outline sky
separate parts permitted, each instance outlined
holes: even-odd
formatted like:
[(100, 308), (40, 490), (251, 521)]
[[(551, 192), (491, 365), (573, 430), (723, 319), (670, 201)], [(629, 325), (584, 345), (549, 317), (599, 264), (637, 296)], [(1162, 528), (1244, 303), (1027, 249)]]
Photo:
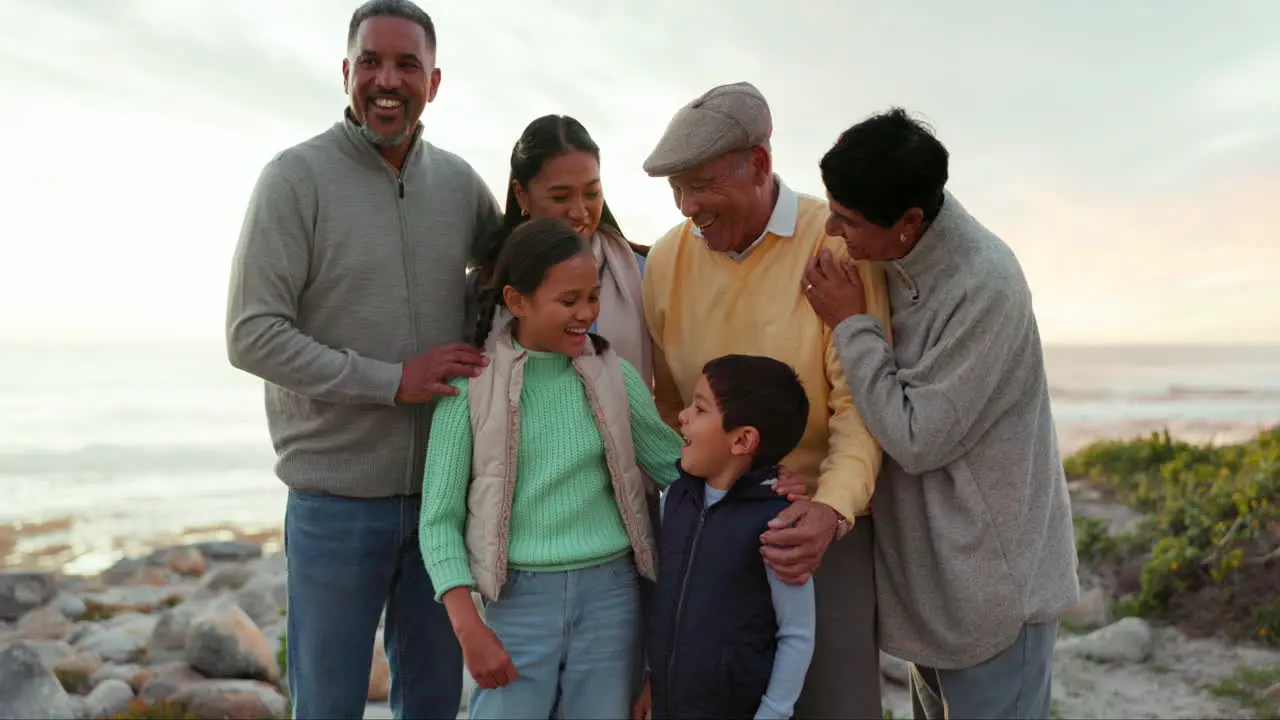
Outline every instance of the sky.
[[(1041, 2), (983, 0), (892, 3), (857, 0), (652, 0), (642, 3), (537, 0), (422, 2), (437, 24), (442, 87), (423, 117), (429, 140), (466, 158), (496, 192), (504, 193), (510, 148), (528, 121), (550, 112), (581, 119), (602, 148), (602, 177), (609, 202), (630, 238), (648, 244), (680, 219), (664, 181), (647, 178), (640, 165), (676, 109), (715, 84), (749, 79), (765, 93), (773, 110), (775, 168), (792, 188), (822, 197), (817, 161), (844, 127), (895, 104), (928, 120), (952, 154), (950, 188), (969, 210), (1015, 249), (1031, 283), (1043, 339), (1052, 344), (1280, 343), (1280, 238), (1272, 207), (1280, 190), (1280, 2), (1168, 0)], [(263, 165), (278, 151), (321, 132), (339, 119), (345, 103), (340, 70), (353, 0), (0, 0), (0, 112), (5, 119), (0, 139), (0, 341), (114, 339), (215, 340), (221, 337), (229, 265), (249, 191)]]

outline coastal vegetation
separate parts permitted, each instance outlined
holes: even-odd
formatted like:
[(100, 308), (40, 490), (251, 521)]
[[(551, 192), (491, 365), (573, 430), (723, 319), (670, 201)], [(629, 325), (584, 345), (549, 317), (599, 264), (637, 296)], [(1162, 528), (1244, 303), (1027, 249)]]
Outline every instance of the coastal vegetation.
[(1083, 569), (1097, 574), (1118, 600), (1114, 609), (1118, 615), (1133, 615), (1171, 622), (1191, 636), (1224, 634), (1233, 639), (1280, 647), (1280, 427), (1262, 432), (1247, 442), (1229, 445), (1197, 444), (1174, 439), (1166, 432), (1126, 441), (1101, 441), (1088, 446), (1063, 462), (1077, 492), (1081, 486), (1138, 512), (1137, 520), (1118, 530), (1105, 518), (1076, 515), (1077, 549)]

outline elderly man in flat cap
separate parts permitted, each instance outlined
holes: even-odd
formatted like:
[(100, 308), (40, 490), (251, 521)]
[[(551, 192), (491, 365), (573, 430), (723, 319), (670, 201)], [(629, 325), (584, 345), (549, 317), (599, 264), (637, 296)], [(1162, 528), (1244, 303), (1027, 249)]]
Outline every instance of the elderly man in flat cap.
[[(815, 651), (795, 713), (798, 718), (881, 718), (870, 504), (882, 451), (868, 432), (851, 399), (830, 330), (801, 294), (805, 266), (825, 248), (842, 257), (846, 252), (840, 239), (826, 235), (827, 205), (823, 200), (793, 192), (773, 170), (770, 143), (772, 120), (768, 104), (757, 88), (746, 82), (715, 87), (679, 110), (643, 166), (650, 176), (667, 178), (683, 220), (652, 246), (643, 278), (643, 301), (647, 324), (654, 342), (655, 397), (666, 421), (678, 427), (677, 412), (690, 401), (703, 364), (716, 357), (732, 353), (765, 355), (790, 364), (807, 389), (811, 409), (802, 441), (782, 463), (811, 479), (810, 500), (797, 501), (780, 515), (761, 539), (767, 564), (786, 583), (801, 584), (813, 576), (817, 613)], [(870, 313), (887, 321), (889, 305), (883, 273), (874, 266), (859, 265)]]

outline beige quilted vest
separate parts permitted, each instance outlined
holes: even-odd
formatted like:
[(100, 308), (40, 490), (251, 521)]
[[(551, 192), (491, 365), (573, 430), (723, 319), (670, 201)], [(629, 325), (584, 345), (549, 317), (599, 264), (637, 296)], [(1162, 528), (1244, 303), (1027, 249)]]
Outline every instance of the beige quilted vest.
[[(516, 479), (522, 381), (527, 352), (513, 345), (508, 324), (488, 350), (491, 362), (469, 384), (469, 399), (473, 441), (473, 461), (465, 534), (469, 565), (481, 596), (495, 602), (507, 578), (510, 517)], [(618, 358), (610, 348), (598, 355), (589, 341), (583, 354), (571, 363), (583, 382), (591, 409), (604, 443), (606, 460), (615, 499), (632, 547), (638, 573), (649, 580), (657, 580), (653, 536), (646, 500), (646, 480), (636, 464), (625, 380)]]

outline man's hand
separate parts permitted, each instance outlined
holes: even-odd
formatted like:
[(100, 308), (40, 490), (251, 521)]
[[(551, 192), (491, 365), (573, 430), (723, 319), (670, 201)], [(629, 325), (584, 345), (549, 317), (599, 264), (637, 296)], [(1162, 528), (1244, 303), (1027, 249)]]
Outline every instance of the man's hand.
[(817, 569), (828, 546), (834, 538), (839, 519), (837, 511), (827, 505), (809, 500), (799, 500), (781, 512), (769, 523), (770, 529), (761, 536), (762, 547), (761, 552), (767, 565), (772, 568), (782, 581), (794, 585), (800, 585), (807, 581)]
[(808, 263), (802, 279), (802, 292), (818, 316), (829, 326), (833, 328), (849, 317), (866, 313), (866, 293), (856, 266), (850, 258), (845, 257), (837, 260), (828, 249), (824, 249)]
[(404, 363), (401, 380), (394, 399), (399, 404), (419, 404), (428, 402), (438, 397), (456, 395), (458, 390), (447, 383), (449, 379), (456, 376), (476, 377), (489, 362), (481, 350), (472, 345), (459, 342), (433, 348)]
[(807, 480), (806, 476), (784, 467), (780, 467), (774, 490), (777, 494), (785, 497), (791, 501), (804, 500), (808, 499)]
[(652, 708), (651, 685), (649, 677), (646, 675), (643, 685), (639, 695), (633, 703), (632, 714), (632, 720), (647, 720), (650, 716)]

